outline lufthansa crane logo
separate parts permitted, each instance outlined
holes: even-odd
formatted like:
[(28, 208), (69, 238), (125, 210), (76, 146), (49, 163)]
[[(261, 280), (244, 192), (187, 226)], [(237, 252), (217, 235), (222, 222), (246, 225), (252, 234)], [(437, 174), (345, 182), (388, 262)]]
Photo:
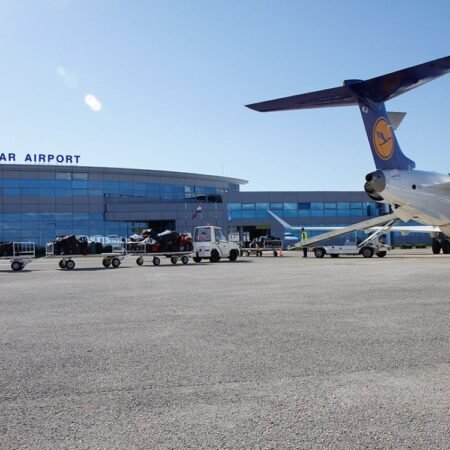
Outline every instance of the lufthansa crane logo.
[(384, 160), (388, 160), (392, 157), (394, 149), (394, 144), (393, 133), (390, 125), (387, 120), (383, 116), (376, 121), (373, 130), (373, 139), (374, 147), (379, 157)]

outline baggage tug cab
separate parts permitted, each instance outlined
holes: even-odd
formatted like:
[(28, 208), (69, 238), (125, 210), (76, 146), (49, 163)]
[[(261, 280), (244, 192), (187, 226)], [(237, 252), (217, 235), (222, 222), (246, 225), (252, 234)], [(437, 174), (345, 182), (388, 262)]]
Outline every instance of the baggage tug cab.
[(196, 227), (194, 233), (194, 262), (201, 262), (202, 259), (208, 259), (212, 262), (218, 262), (222, 258), (227, 258), (231, 261), (236, 261), (239, 255), (240, 250), (237, 244), (228, 241), (220, 227), (211, 226), (206, 226)]

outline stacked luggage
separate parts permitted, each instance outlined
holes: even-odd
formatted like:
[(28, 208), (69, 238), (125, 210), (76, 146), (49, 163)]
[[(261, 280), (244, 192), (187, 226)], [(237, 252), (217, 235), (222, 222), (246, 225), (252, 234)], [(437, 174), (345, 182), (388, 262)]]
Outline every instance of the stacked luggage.
[(168, 253), (188, 251), (192, 251), (193, 247), (192, 237), (186, 233), (180, 233), (168, 230), (158, 234), (153, 230), (144, 230), (141, 235), (131, 235), (127, 243), (127, 252), (148, 253)]
[(53, 255), (93, 255), (112, 252), (112, 245), (104, 245), (99, 242), (89, 241), (85, 236), (77, 237), (73, 234), (70, 235), (59, 237), (52, 243), (53, 247)]
[(0, 243), (0, 257), (9, 257), (13, 256), (13, 244), (12, 242), (8, 242), (6, 243)]

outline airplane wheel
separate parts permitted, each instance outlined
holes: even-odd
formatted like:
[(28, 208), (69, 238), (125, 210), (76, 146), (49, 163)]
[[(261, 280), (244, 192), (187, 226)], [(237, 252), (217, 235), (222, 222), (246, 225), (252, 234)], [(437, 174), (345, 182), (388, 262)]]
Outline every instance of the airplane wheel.
[(314, 254), (316, 258), (323, 258), (325, 255), (325, 250), (322, 248), (317, 248), (314, 250)]
[(432, 250), (433, 254), (439, 254), (441, 250), (441, 244), (438, 239), (433, 239), (432, 244)]
[(442, 250), (444, 254), (450, 254), (450, 241), (448, 240), (444, 240), (442, 244)]
[(370, 258), (372, 257), (374, 252), (372, 248), (370, 247), (365, 247), (361, 250), (361, 254), (362, 254), (364, 258)]

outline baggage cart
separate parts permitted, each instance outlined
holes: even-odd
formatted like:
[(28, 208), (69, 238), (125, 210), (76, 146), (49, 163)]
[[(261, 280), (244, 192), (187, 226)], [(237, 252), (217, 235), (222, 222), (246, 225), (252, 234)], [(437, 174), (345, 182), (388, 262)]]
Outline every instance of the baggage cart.
[(240, 251), (241, 251), (241, 256), (250, 256), (254, 255), (258, 257), (262, 257), (264, 253), (272, 253), (274, 257), (281, 256), (282, 254), (282, 241), (278, 239), (273, 240), (267, 240), (264, 242), (264, 246), (260, 247), (242, 247)]
[(137, 256), (136, 263), (137, 265), (142, 266), (145, 262), (145, 258), (150, 258), (154, 266), (160, 266), (162, 256), (163, 257), (170, 258), (171, 264), (177, 264), (178, 261), (181, 261), (184, 265), (188, 264), (190, 256), (188, 256), (192, 254), (192, 250), (177, 251), (171, 252), (170, 251), (166, 252), (147, 252), (148, 244), (144, 243), (137, 242), (127, 243), (127, 254), (130, 255)]
[(32, 262), (35, 257), (35, 242), (12, 242), (12, 254), (1, 258), (10, 260), (11, 264), (11, 269), (14, 271), (19, 271), (23, 270), (25, 266)]
[(46, 258), (59, 258), (60, 260), (58, 264), (61, 269), (73, 270), (76, 265), (75, 259), (102, 258), (102, 265), (106, 268), (110, 267), (115, 268), (119, 267), (126, 254), (125, 248), (122, 243), (112, 244), (112, 252), (95, 254), (68, 254), (56, 255), (54, 252), (54, 243), (49, 243), (46, 247)]

